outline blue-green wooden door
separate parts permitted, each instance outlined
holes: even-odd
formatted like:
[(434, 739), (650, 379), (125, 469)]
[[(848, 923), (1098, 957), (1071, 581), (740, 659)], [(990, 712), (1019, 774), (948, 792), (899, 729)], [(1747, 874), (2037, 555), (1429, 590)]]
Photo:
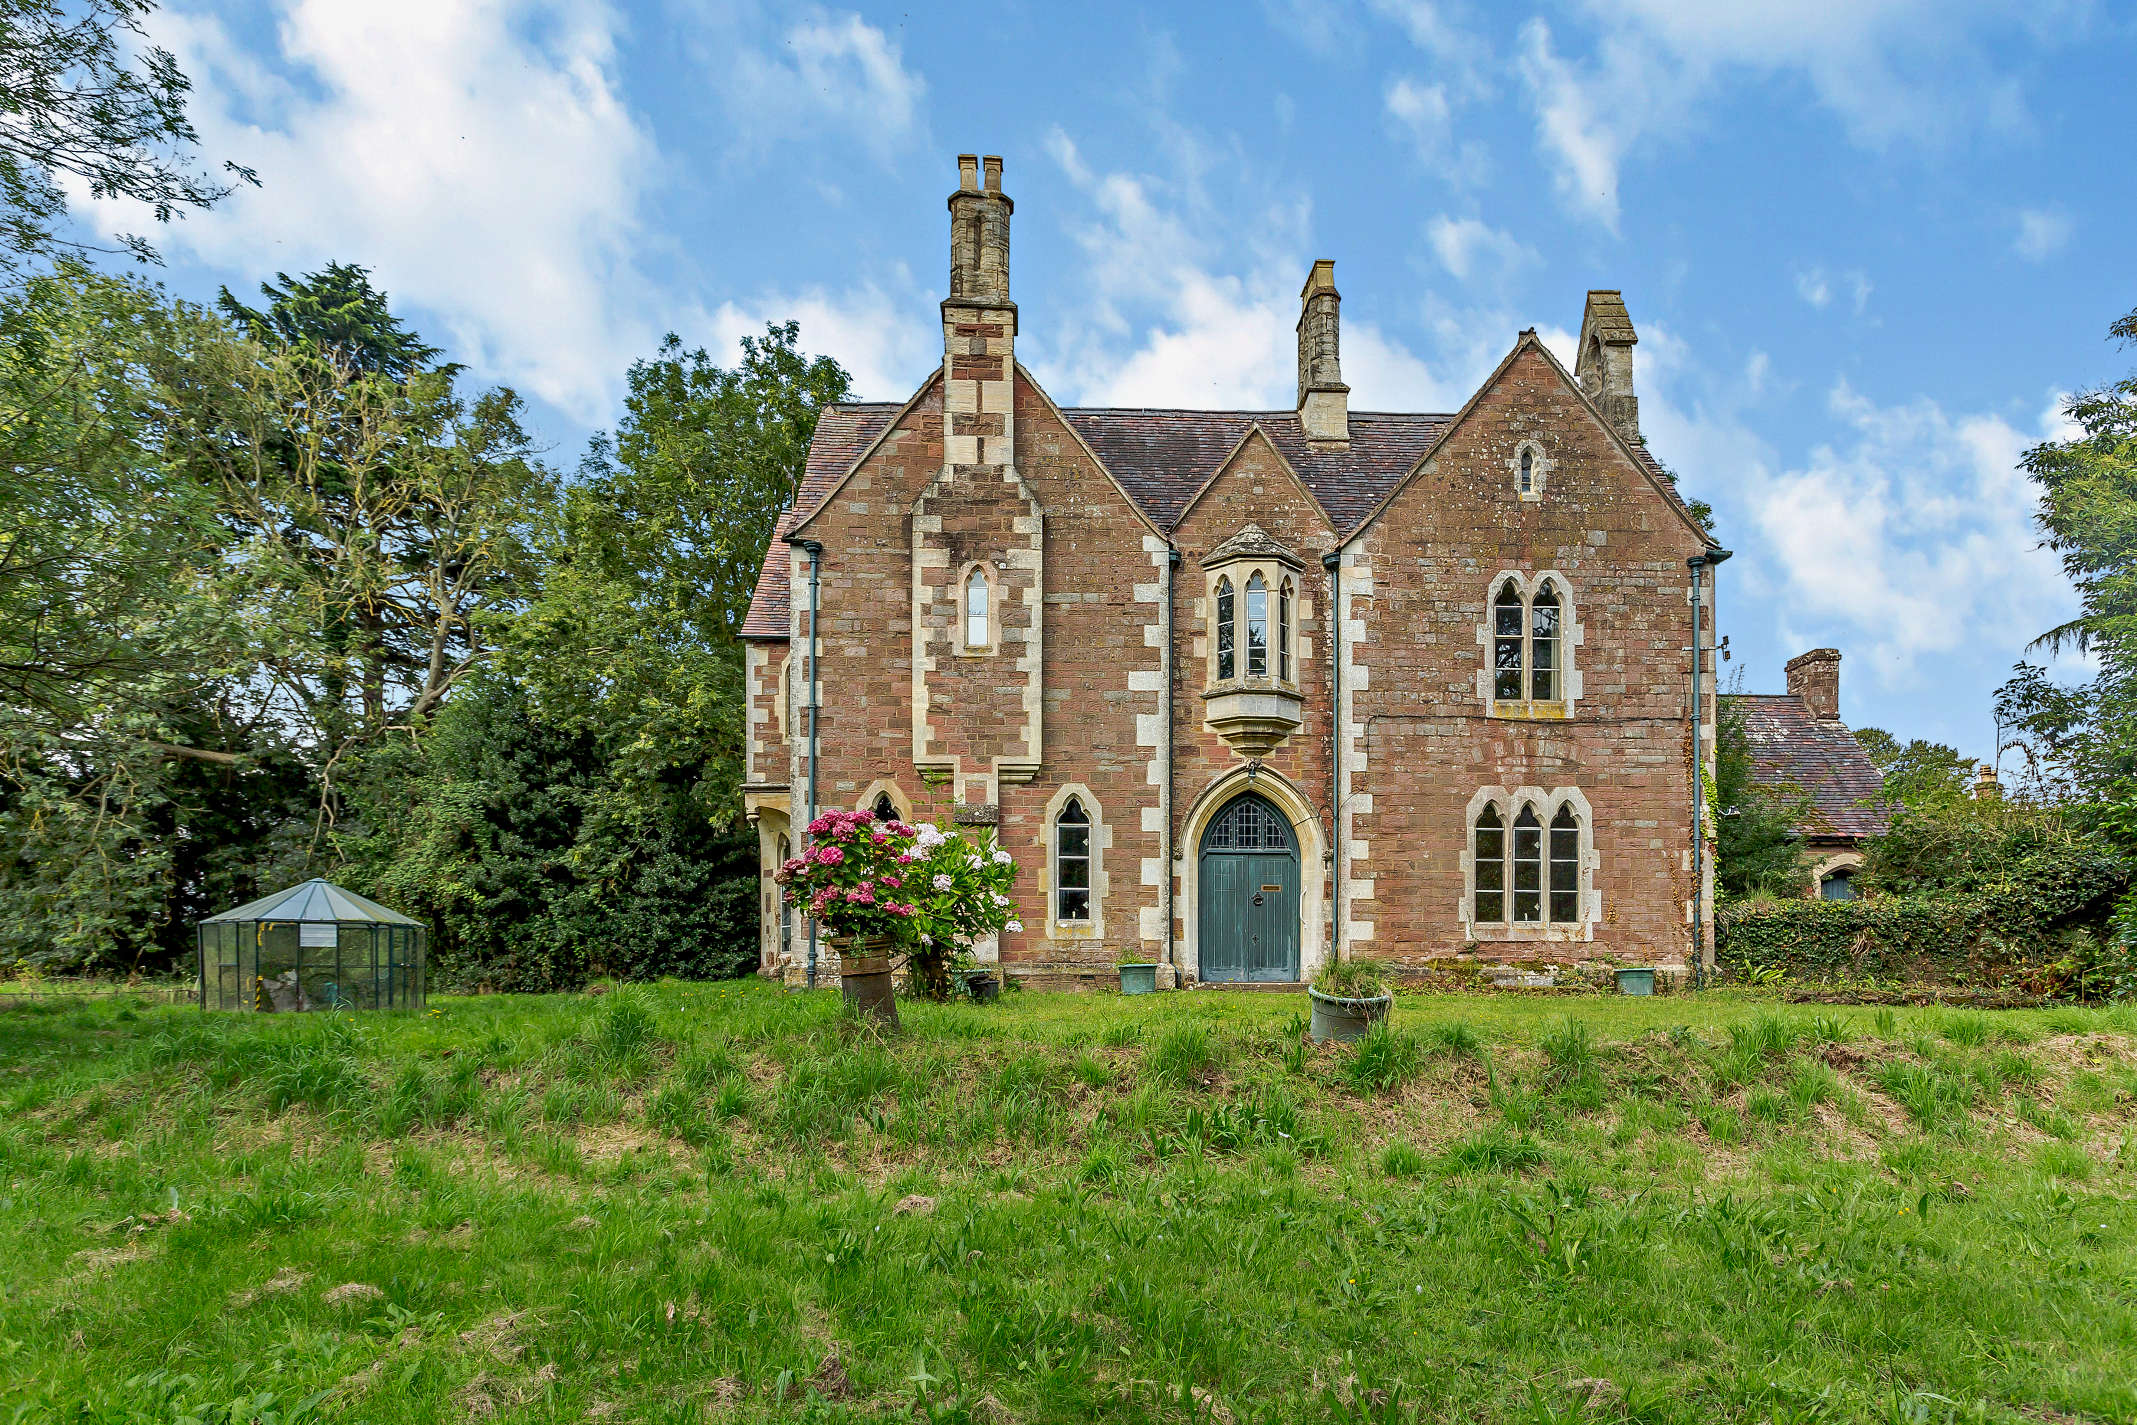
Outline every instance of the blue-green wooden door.
[(1299, 976), (1300, 912), (1300, 867), (1296, 842), (1286, 818), (1262, 797), (1248, 792), (1225, 806), (1205, 829), (1199, 853), (1198, 946), (1201, 979), (1213, 982), (1296, 982)]

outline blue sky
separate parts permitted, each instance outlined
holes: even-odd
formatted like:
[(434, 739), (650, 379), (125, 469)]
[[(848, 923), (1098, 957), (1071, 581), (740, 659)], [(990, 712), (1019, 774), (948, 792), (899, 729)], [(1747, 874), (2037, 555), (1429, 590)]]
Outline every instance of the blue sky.
[(1023, 358), (1060, 403), (1288, 406), (1297, 292), (1311, 258), (1333, 257), (1345, 304), (1345, 371), (1357, 409), (1454, 409), (1529, 324), (1565, 351), (1589, 286), (1621, 287), (1640, 333), (1637, 378), (1649, 443), (1717, 513), (1728, 545), (1723, 624), (1750, 690), (1778, 690), (1786, 657), (1819, 644), (1842, 648), (1845, 716), (1987, 752), (1990, 695), (2029, 640), (2075, 607), (2053, 559), (2038, 549), (2018, 453), (2059, 430), (2058, 395), (2137, 366), (2103, 339), (2107, 323), (2137, 304), (2137, 193), (2130, 154), (2137, 16), (2103, 3), (1984, 4), (1961, 0), (1575, 0), (1535, 8), (1405, 0), (1193, 6), (1001, 4), (906, 9), (450, 0), (279, 0), (215, 6), (169, 0), (152, 27), (199, 85), (195, 114), (208, 154), (256, 167), (264, 185), (159, 234), (173, 288), (196, 297), (334, 260), (365, 262), (417, 326), (485, 379), (518, 387), (561, 465), (615, 415), (625, 369), (667, 330), (722, 350), (766, 320), (798, 318), (805, 345), (845, 361), (864, 396), (902, 399), (935, 363), (956, 152), (1003, 153), (1016, 211), (1012, 268)]

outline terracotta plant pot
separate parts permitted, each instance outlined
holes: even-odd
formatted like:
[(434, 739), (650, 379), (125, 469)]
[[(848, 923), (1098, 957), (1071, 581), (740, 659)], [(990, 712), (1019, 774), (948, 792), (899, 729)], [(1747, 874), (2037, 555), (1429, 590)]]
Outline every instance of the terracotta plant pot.
[(1326, 995), (1317, 990), (1308, 989), (1312, 1008), (1310, 1027), (1311, 1038), (1316, 1042), (1349, 1042), (1362, 1038), (1372, 1025), (1386, 1018), (1392, 1005), (1392, 995), (1361, 998), (1352, 998)]
[(841, 994), (847, 1008), (857, 1015), (873, 1018), (893, 1028), (900, 1027), (895, 995), (895, 982), (890, 954), (892, 941), (887, 937), (859, 937), (839, 943)]

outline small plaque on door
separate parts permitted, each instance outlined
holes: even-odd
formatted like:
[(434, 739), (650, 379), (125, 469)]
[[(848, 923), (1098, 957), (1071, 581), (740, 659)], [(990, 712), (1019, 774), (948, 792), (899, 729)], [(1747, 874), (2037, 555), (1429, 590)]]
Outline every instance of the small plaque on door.
[(1281, 893), (1283, 886), (1276, 884), (1263, 884), (1260, 888), (1261, 892), (1265, 894), (1270, 894)]

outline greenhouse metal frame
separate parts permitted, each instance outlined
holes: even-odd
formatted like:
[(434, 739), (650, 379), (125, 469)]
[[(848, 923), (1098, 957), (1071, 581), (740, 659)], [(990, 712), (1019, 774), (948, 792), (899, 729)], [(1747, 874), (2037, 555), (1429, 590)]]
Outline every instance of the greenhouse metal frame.
[(200, 1002), (203, 1010), (251, 1010), (263, 1012), (301, 1012), (313, 1010), (420, 1010), (425, 1004), (428, 933), (420, 923), (343, 888), (316, 879), (199, 922), (196, 929)]

